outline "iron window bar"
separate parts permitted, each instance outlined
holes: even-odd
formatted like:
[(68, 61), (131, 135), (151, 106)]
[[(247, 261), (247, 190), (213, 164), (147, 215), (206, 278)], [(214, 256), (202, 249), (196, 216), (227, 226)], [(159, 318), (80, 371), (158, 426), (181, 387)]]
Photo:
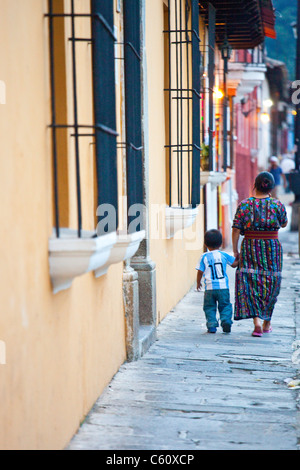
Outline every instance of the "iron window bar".
[(195, 94), (200, 100), (201, 96), (201, 93), (196, 90), (197, 89), (191, 88), (164, 88), (164, 91), (175, 92), (180, 93), (185, 91), (187, 92), (191, 92), (195, 93)]
[[(51, 123), (49, 126), (52, 130), (53, 175), (54, 187), (55, 221), (55, 226), (56, 236), (60, 238), (59, 209), (58, 165), (57, 129), (69, 128), (75, 130), (70, 136), (74, 138), (75, 144), (76, 197), (77, 205), (78, 229), (77, 228), (78, 237), (81, 237), (82, 227), (81, 190), (79, 155), (79, 138), (84, 137), (96, 137), (96, 146), (97, 148), (98, 133), (113, 137), (114, 141), (119, 134), (115, 130), (116, 126), (99, 123), (99, 119), (95, 118), (96, 124), (92, 125), (84, 124), (79, 124), (78, 119), (77, 86), (76, 42), (87, 42), (93, 45), (94, 50), (93, 61), (93, 80), (95, 85), (95, 62), (99, 62), (98, 57), (95, 57), (95, 43), (94, 33), (92, 38), (84, 38), (76, 37), (75, 23), (75, 19), (80, 18), (92, 19), (92, 29), (95, 34), (95, 27), (94, 22), (100, 23), (107, 32), (113, 41), (117, 41), (111, 26), (103, 14), (102, 10), (107, 12), (110, 8), (113, 17), (113, 5), (112, 0), (105, 1), (105, 5), (97, 0), (92, 0), (92, 13), (75, 13), (74, 0), (71, 0), (71, 13), (54, 13), (53, 8), (53, 0), (48, 0), (48, 12), (44, 16), (48, 18), (49, 22), (50, 67), (51, 105)], [(54, 45), (55, 32), (54, 31), (54, 20), (57, 18), (70, 18), (71, 22), (71, 37), (67, 39), (72, 43), (71, 48), (72, 54), (72, 72), (73, 118), (74, 122), (71, 124), (65, 124), (57, 123), (56, 112), (56, 97)], [(112, 201), (117, 211), (117, 184), (116, 169), (111, 171), (106, 167), (103, 173), (109, 173), (110, 181), (114, 181), (112, 187), (113, 197), (109, 196), (109, 202)], [(98, 196), (98, 202), (101, 185), (99, 182), (99, 163), (97, 164)], [(80, 132), (79, 129), (87, 128), (94, 129), (95, 132), (88, 133)], [(108, 151), (105, 156), (107, 161), (111, 159), (111, 155)], [(99, 98), (99, 93), (96, 98), (94, 92), (94, 108), (96, 105), (95, 101)], [(114, 81), (111, 89), (114, 98)], [(106, 185), (102, 192), (102, 199), (107, 187)], [(114, 54), (112, 54), (112, 60), (114, 60)], [(107, 89), (103, 92), (107, 95)], [(116, 162), (112, 162), (113, 167)], [(116, 141), (114, 145), (116, 150)]]
[[(137, 51), (136, 49), (131, 42), (117, 42), (116, 44), (125, 46), (129, 46), (133, 51), (137, 58), (138, 58), (140, 62), (142, 59), (140, 55)], [(125, 60), (125, 57), (121, 57), (117, 58), (114, 59)]]
[(127, 148), (127, 146), (128, 146), (134, 150), (138, 152), (139, 151), (143, 150), (143, 146), (138, 147), (133, 144), (129, 142), (130, 143), (124, 142), (120, 142), (122, 143), (117, 143), (117, 146), (120, 148)]
[(96, 13), (92, 16), (94, 17), (100, 21), (107, 31), (111, 36), (114, 42), (117, 42), (117, 39), (113, 31), (113, 30), (102, 14), (98, 13)]
[(201, 149), (198, 145), (194, 144), (179, 144), (179, 146), (176, 144), (172, 144), (174, 145), (165, 145), (166, 148), (173, 147), (171, 148), (176, 147), (174, 148), (179, 147), (181, 148), (186, 147), (190, 147), (195, 148), (199, 150), (201, 150)]
[[(75, 41), (91, 41), (91, 38), (76, 38), (75, 33), (75, 17), (85, 17), (90, 18), (91, 14), (75, 14), (74, 0), (71, 0), (71, 13), (61, 13), (63, 14), (53, 13), (53, 0), (49, 0), (49, 12), (44, 16), (49, 18), (50, 62), (51, 103), (52, 124), (48, 127), (52, 128), (53, 167), (54, 179), (55, 224), (56, 236), (60, 238), (59, 213), (58, 175), (57, 135), (57, 129), (62, 128), (70, 127), (74, 129), (75, 144), (76, 188), (78, 227), (77, 229), (78, 237), (81, 237), (82, 227), (81, 189), (79, 155), (79, 143), (78, 138), (81, 136), (78, 131), (79, 126), (78, 121), (77, 92), (77, 78)], [(56, 100), (55, 77), (54, 42), (54, 26), (53, 22), (54, 18), (64, 18), (67, 17), (71, 18), (71, 27), (72, 35), (69, 39), (72, 43), (72, 77), (73, 87), (74, 125), (62, 125), (56, 123)]]
[(45, 17), (54, 18), (89, 18), (89, 19), (93, 17), (98, 19), (108, 31), (115, 41), (117, 41), (117, 38), (116, 38), (112, 29), (108, 23), (105, 19), (102, 14), (98, 13), (75, 13), (72, 8), (71, 13), (53, 13), (52, 4), (53, 6), (53, 0), (48, 0), (52, 3), (51, 7), (51, 11), (50, 11), (44, 15)]
[[(200, 44), (201, 40), (199, 36), (199, 35), (195, 29), (169, 29), (167, 30), (163, 30), (163, 33), (168, 33), (166, 34), (173, 33), (186, 33), (190, 32), (194, 34), (199, 42)], [(183, 42), (192, 42), (190, 41), (180, 41)]]
[(73, 124), (51, 124), (47, 127), (54, 128), (76, 128), (74, 127), (83, 128), (92, 128), (114, 136), (119, 136), (119, 133), (113, 129), (107, 126), (100, 124), (91, 125)]
[(137, 51), (136, 49), (131, 42), (125, 42), (124, 44), (125, 46), (129, 46), (132, 50), (140, 62), (141, 62), (142, 59), (140, 55)]
[[(53, 16), (53, 4), (52, 0), (49, 0), (49, 31), (50, 53), (50, 71), (51, 97), (51, 105), (52, 125), (56, 125), (56, 116), (55, 93), (55, 76), (54, 53), (54, 39)], [(55, 213), (55, 217), (56, 235), (58, 239), (60, 235), (59, 222), (58, 187), (57, 162), (57, 140), (56, 127), (53, 126), (52, 135), (53, 164), (54, 193)]]
[(92, 39), (90, 38), (74, 38), (72, 37), (67, 39), (70, 41), (79, 42), (81, 41), (82, 42), (87, 42), (91, 44), (92, 43)]
[[(73, 106), (74, 122), (74, 126), (75, 134), (78, 134), (78, 114), (77, 91), (77, 81), (76, 58), (76, 50), (74, 38), (75, 38), (75, 20), (74, 16), (71, 17), (72, 39), (72, 65), (73, 87)], [(81, 189), (80, 172), (79, 149), (79, 144), (78, 135), (75, 135), (75, 150), (76, 172), (76, 192), (77, 200), (78, 222), (78, 237), (81, 237), (82, 225)], [(71, 0), (71, 11), (74, 15), (74, 0)]]
[[(62, 18), (75, 17), (73, 18), (82, 17), (91, 18), (92, 15), (89, 13), (84, 14), (82, 13), (53, 13), (53, 11), (44, 14), (46, 15), (43, 16), (50, 18)], [(49, 0), (49, 2), (53, 2), (53, 0)], [(49, 9), (50, 11), (50, 8)]]
[[(163, 33), (168, 35), (168, 53), (169, 67), (168, 86), (163, 89), (169, 95), (169, 143), (164, 147), (168, 149), (169, 169), (169, 205), (172, 206), (173, 200), (172, 190), (173, 174), (172, 153), (177, 154), (176, 161), (176, 176), (175, 183), (177, 187), (177, 204), (183, 208), (184, 183), (187, 187), (188, 203), (195, 208), (200, 202), (200, 104), (201, 94), (200, 65), (201, 56), (200, 51), (199, 22), (199, 12), (197, 0), (168, 0), (168, 29), (164, 29)], [(172, 128), (172, 100), (176, 100), (176, 144), (173, 143)], [(187, 173), (187, 182), (183, 181), (183, 153), (186, 153)], [(187, 100), (187, 115), (185, 119), (184, 115), (183, 101)], [(174, 79), (172, 75), (172, 60), (174, 56), (175, 68)], [(185, 56), (186, 64), (183, 63), (183, 48), (185, 44)], [(188, 143), (184, 143), (183, 138), (185, 132)], [(175, 24), (171, 25), (171, 17), (174, 17)], [(184, 67), (186, 67), (186, 75), (183, 81)], [(185, 26), (183, 15), (185, 9)], [(192, 155), (192, 164), (189, 163)], [(186, 127), (184, 132), (184, 120)], [(192, 65), (190, 67), (190, 56)]]
[(74, 133), (69, 135), (72, 137), (76, 137), (74, 136), (83, 137), (95, 137), (95, 133), (91, 134), (93, 133), (89, 134), (88, 133), (82, 134), (78, 134)]

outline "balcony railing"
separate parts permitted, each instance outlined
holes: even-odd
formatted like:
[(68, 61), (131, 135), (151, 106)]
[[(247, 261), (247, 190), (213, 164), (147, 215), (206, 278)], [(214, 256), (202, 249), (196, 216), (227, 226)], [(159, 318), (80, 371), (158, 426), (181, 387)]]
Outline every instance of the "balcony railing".
[(231, 59), (230, 62), (235, 63), (240, 63), (246, 65), (257, 65), (255, 66), (261, 65), (265, 63), (265, 53), (264, 44), (262, 44), (257, 47), (253, 49), (241, 49), (233, 51), (233, 54)]

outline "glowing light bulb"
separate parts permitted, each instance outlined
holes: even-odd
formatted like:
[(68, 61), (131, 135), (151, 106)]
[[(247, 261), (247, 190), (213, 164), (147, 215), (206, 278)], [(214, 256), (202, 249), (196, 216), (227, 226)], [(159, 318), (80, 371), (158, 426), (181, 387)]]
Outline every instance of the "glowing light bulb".
[(221, 92), (223, 91), (217, 88), (215, 88), (214, 91), (214, 93), (217, 99), (222, 99), (224, 96), (223, 92)]
[(261, 121), (264, 123), (268, 123), (270, 120), (270, 115), (268, 113), (264, 112), (262, 113), (261, 114)]
[(263, 101), (263, 105), (267, 108), (269, 108), (273, 105), (273, 101), (271, 99), (267, 99)]

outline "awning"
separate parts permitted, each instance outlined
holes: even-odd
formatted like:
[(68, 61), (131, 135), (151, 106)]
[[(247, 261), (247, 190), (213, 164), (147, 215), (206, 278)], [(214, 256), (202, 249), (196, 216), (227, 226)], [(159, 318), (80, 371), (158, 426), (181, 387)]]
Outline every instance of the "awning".
[(275, 11), (273, 7), (272, 2), (271, 0), (261, 0), (261, 12), (264, 31), (265, 36), (268, 37), (275, 39), (276, 38), (275, 23)]
[(248, 49), (256, 47), (264, 41), (265, 36), (276, 38), (275, 25), (275, 18), (274, 9), (272, 4), (272, 0), (199, 0), (199, 12), (208, 26), (208, 4), (210, 3), (216, 8), (216, 41), (218, 45), (222, 44), (226, 35), (231, 46), (235, 49)]

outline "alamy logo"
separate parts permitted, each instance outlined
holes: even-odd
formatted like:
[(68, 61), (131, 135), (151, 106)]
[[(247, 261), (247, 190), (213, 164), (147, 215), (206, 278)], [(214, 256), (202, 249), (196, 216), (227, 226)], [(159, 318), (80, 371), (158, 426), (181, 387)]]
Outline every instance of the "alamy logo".
[(300, 80), (295, 80), (294, 82), (293, 80), (291, 87), (293, 88), (291, 89), (296, 89), (292, 94), (291, 100), (294, 105), (298, 105), (300, 102)]
[[(145, 230), (149, 236), (153, 240), (173, 238), (175, 240), (183, 240), (185, 250), (199, 250), (203, 243), (201, 236), (204, 208), (203, 203), (199, 205), (195, 213), (192, 206), (187, 206), (183, 209), (178, 207), (171, 208), (163, 204), (152, 204), (148, 207), (142, 204), (133, 204), (127, 209), (128, 223), (124, 231), (119, 231), (119, 236), (126, 234), (133, 234), (136, 232)], [(96, 232), (98, 237), (117, 231), (117, 215), (116, 210), (113, 205), (107, 203), (99, 205), (96, 212), (97, 217), (100, 219), (97, 225)], [(125, 197), (124, 202), (120, 201), (120, 207), (127, 207), (127, 202)], [(189, 227), (188, 231), (184, 230)]]
[(0, 340), (0, 365), (5, 365), (6, 363), (6, 346), (5, 342)]

